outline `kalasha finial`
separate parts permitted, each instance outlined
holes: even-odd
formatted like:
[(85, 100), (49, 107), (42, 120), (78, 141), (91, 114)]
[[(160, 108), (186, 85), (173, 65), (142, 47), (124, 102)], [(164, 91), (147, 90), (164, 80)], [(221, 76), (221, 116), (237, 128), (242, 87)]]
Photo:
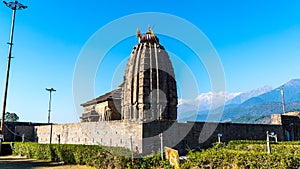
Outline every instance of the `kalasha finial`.
[(155, 35), (153, 31), (150, 26), (148, 26), (148, 30), (144, 36), (141, 33), (140, 29), (138, 28), (137, 27), (136, 35), (139, 39), (139, 43), (142, 43), (147, 42), (159, 44), (159, 40)]

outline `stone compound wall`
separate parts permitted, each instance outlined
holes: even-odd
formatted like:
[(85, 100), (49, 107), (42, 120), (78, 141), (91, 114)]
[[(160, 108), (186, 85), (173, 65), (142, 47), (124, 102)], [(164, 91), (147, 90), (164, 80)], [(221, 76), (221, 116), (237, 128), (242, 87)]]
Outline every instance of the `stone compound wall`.
[(280, 114), (273, 114), (271, 117), (271, 123), (273, 124), (282, 125), (282, 120), (281, 116), (283, 115)]
[(27, 141), (35, 141), (34, 134), (34, 130), (33, 126), (9, 126), (8, 125), (9, 129), (6, 128), (5, 133), (5, 137), (4, 135), (5, 140), (14, 141), (22, 141), (22, 137), (24, 137), (24, 140)]
[(10, 142), (18, 141), (22, 141), (24, 137), (24, 141), (28, 141), (33, 142), (31, 141), (36, 141), (36, 137), (34, 127), (36, 125), (43, 125), (42, 123), (36, 124), (38, 123), (22, 122), (7, 122), (5, 123), (4, 132), (4, 137), (5, 141)]
[(273, 114), (272, 117), (272, 123), (282, 125), (282, 130), (284, 134), (284, 138), (287, 142), (288, 141), (300, 140), (300, 112), (289, 112), (291, 113), (279, 114)]
[(157, 122), (145, 123), (143, 129), (143, 153), (150, 153), (154, 150), (160, 149), (160, 141), (159, 133), (163, 131), (163, 146), (173, 147), (179, 151), (179, 153), (183, 154), (187, 152), (187, 149), (193, 149), (197, 150), (206, 148), (210, 147), (214, 143), (218, 141), (218, 134), (222, 134), (221, 141), (223, 142), (227, 142), (231, 140), (266, 140), (266, 131), (273, 132), (278, 135), (278, 141), (283, 141), (284, 139), (283, 133), (281, 125), (268, 125), (246, 124), (222, 123), (206, 123), (202, 122), (192, 123), (194, 122), (180, 123), (167, 121), (163, 122), (155, 121)]
[[(52, 126), (52, 143), (56, 144), (58, 143), (58, 139), (57, 135), (60, 135), (60, 144), (77, 144), (96, 145), (100, 144), (106, 146), (117, 146), (122, 147), (131, 148), (131, 136), (132, 138), (132, 146), (139, 151), (142, 151), (142, 125), (138, 123), (125, 122), (115, 121), (109, 121), (105, 122), (97, 122), (81, 123), (61, 124)], [(36, 126), (35, 128), (39, 143), (49, 143), (50, 139), (50, 125), (45, 126)]]
[(17, 136), (16, 135), (14, 139), (17, 141), (21, 141), (22, 139), (23, 134), (24, 136), (24, 140), (27, 141), (36, 141), (36, 138), (34, 132), (35, 134), (34, 129), (34, 127), (32, 126), (17, 126), (15, 127)]
[[(161, 147), (161, 141), (160, 134), (163, 130), (163, 145), (177, 149), (181, 154), (186, 153), (188, 148), (197, 150), (209, 147), (218, 140), (217, 136), (221, 133), (222, 135), (221, 142), (227, 142), (231, 140), (266, 140), (266, 131), (273, 132), (278, 135), (278, 141), (284, 141), (284, 133), (281, 125), (268, 125), (246, 124), (222, 123), (208, 123), (200, 122), (194, 123), (190, 122), (184, 123), (180, 123), (173, 121), (153, 121), (149, 123), (126, 122), (122, 121), (110, 121), (108, 122), (73, 123), (69, 124), (53, 125), (53, 132), (52, 143), (58, 143), (58, 133), (60, 136), (60, 144), (80, 144), (112, 146), (117, 146), (124, 147), (131, 149), (131, 137), (132, 135), (133, 150), (144, 154), (148, 154), (152, 152), (157, 152)], [(50, 133), (50, 126), (40, 126), (35, 128), (39, 143), (49, 143)]]

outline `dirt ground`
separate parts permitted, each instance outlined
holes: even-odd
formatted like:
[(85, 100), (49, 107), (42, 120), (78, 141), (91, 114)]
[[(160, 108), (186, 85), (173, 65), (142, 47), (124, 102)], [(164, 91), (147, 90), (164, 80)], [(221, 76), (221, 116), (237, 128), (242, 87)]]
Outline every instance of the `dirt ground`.
[(22, 157), (10, 156), (0, 156), (0, 169), (93, 169), (92, 167), (75, 165), (62, 165), (56, 162), (51, 162), (39, 160), (27, 159)]

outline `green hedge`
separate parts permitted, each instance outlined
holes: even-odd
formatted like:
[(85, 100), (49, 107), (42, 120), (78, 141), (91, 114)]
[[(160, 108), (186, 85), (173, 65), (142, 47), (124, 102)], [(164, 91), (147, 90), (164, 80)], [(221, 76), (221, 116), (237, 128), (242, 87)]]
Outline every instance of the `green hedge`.
[(181, 164), (181, 168), (185, 169), (192, 168), (256, 168), (260, 168), (264, 169), (273, 168), (300, 168), (300, 147), (299, 142), (287, 143), (271, 144), (272, 154), (267, 154), (266, 142), (264, 143), (260, 141), (234, 141), (227, 144), (215, 144), (214, 147), (200, 152), (194, 152), (190, 151), (188, 155), (189, 159)]
[[(226, 144), (215, 144), (212, 148), (196, 152), (189, 151), (188, 159), (180, 164), (182, 169), (197, 168), (267, 168), (300, 168), (300, 142), (281, 142), (276, 144), (272, 142), (271, 145), (272, 154), (267, 154), (266, 146), (266, 142), (260, 141), (233, 141)], [(14, 143), (13, 151), (14, 155), (22, 155), (31, 158), (39, 159), (63, 161), (70, 164), (77, 164), (93, 166), (97, 168), (124, 168), (137, 169), (160, 168), (172, 168), (167, 161), (161, 159), (160, 155), (156, 154), (134, 159), (134, 164), (132, 167), (131, 154), (127, 149), (121, 148), (104, 147), (95, 145), (55, 145), (31, 143)]]
[[(13, 149), (13, 154), (16, 155), (26, 156), (28, 158), (59, 161), (63, 161), (68, 164), (76, 164), (93, 166), (99, 168), (105, 168), (109, 167), (120, 168), (125, 168), (126, 162), (130, 160), (124, 156), (118, 155), (113, 155), (113, 151), (109, 151), (101, 146), (93, 145), (61, 145), (53, 144), (51, 145), (47, 144), (43, 144), (31, 143), (28, 142), (24, 143), (15, 143)], [(121, 149), (120, 147), (116, 149)]]
[[(51, 145), (47, 144), (43, 144), (31, 143), (27, 142), (25, 143), (15, 143), (13, 147), (13, 154), (16, 155), (26, 156), (28, 158), (41, 159), (48, 160), (63, 161), (69, 164), (76, 164), (92, 166), (98, 168), (117, 168), (124, 169), (122, 168), (143, 169), (153, 168), (159, 167), (170, 168), (170, 167), (167, 161), (160, 161), (161, 157), (159, 154), (147, 156), (148, 157), (134, 159), (134, 166), (132, 166), (131, 153), (128, 149), (123, 148), (119, 147), (104, 147), (96, 145), (61, 145), (53, 144)], [(134, 156), (137, 157), (137, 155)]]
[[(233, 150), (246, 151), (267, 152), (267, 150), (266, 141), (230, 141), (224, 148)], [(287, 152), (294, 152), (300, 148), (299, 140), (298, 142), (294, 141), (295, 142), (280, 142), (276, 143), (274, 142), (270, 142), (271, 147), (271, 151), (283, 154)], [(287, 151), (288, 150), (290, 151)]]

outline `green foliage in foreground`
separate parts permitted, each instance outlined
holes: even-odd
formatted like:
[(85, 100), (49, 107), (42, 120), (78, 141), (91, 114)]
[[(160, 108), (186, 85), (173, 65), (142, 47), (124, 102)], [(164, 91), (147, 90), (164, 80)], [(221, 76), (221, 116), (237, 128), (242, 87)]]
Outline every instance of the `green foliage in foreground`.
[[(300, 168), (300, 142), (283, 142), (277, 143), (271, 142), (271, 154), (267, 154), (266, 141), (232, 141), (227, 144), (215, 144), (212, 148), (196, 152), (189, 151), (187, 160), (180, 163), (182, 169), (187, 169), (191, 168), (195, 169), (202, 168), (208, 169), (213, 168), (231, 169), (258, 168), (266, 169), (273, 168)], [(167, 161), (161, 159), (160, 155), (156, 154), (134, 159), (134, 164), (132, 167), (131, 154), (127, 149), (118, 147), (114, 148), (110, 147), (111, 148), (94, 145), (55, 145), (31, 143), (14, 143), (13, 150), (14, 155), (22, 155), (30, 158), (52, 160), (56, 158), (59, 161), (63, 161), (70, 164), (75, 164), (88, 165), (97, 168), (127, 168), (131, 169), (166, 168), (172, 168)]]
[[(162, 161), (159, 154), (148, 156), (141, 158), (134, 158), (134, 164), (132, 167), (131, 152), (125, 148), (117, 147), (106, 147), (94, 145), (60, 145), (54, 144), (50, 145), (46, 144), (31, 143), (27, 142), (25, 143), (14, 143), (13, 148), (13, 155), (20, 155), (25, 156), (28, 158), (38, 159), (59, 161), (63, 161), (68, 164), (75, 164), (92, 166), (96, 168), (117, 168), (121, 169), (125, 168), (136, 169), (161, 168), (171, 168), (167, 161)], [(134, 156), (137, 157), (137, 155)]]
[(299, 142), (283, 142), (278, 144), (272, 143), (271, 146), (272, 154), (267, 154), (266, 142), (262, 141), (233, 141), (226, 144), (217, 144), (212, 148), (198, 152), (191, 152), (187, 155), (189, 159), (181, 164), (181, 168), (185, 169), (192, 168), (237, 168), (235, 169), (242, 168), (240, 169), (249, 168), (260, 168), (264, 169), (275, 168), (300, 168), (300, 147)]

